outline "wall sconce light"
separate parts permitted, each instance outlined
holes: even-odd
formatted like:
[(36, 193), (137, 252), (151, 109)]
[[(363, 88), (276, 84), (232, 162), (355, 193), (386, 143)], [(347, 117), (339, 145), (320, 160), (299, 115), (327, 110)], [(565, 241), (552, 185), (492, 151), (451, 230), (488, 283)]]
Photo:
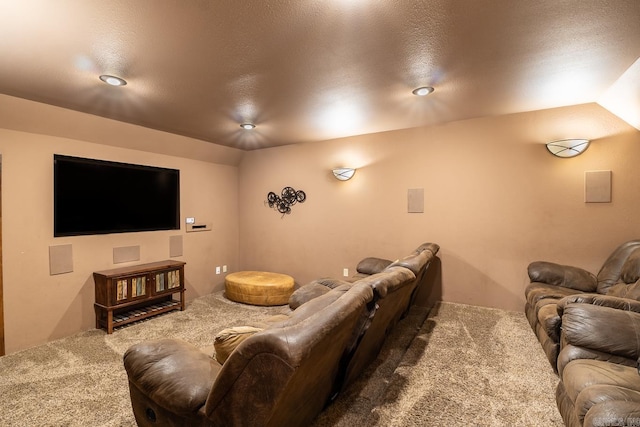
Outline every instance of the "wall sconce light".
[(547, 149), (554, 155), (556, 156), (565, 158), (574, 157), (582, 153), (589, 145), (590, 141), (586, 139), (567, 139), (563, 140), (553, 141), (546, 144)]
[(356, 169), (352, 168), (336, 168), (332, 170), (332, 171), (334, 175), (338, 180), (345, 181), (350, 179), (354, 176)]

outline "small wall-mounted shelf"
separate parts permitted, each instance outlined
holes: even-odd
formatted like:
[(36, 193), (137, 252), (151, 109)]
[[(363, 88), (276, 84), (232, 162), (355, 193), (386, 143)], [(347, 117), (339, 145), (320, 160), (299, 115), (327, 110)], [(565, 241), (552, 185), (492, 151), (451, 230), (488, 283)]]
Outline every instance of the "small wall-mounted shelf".
[[(96, 272), (93, 273), (95, 284), (95, 300), (96, 328), (105, 328), (108, 334), (112, 333), (114, 328), (140, 321), (144, 319), (174, 310), (184, 310), (184, 268), (185, 262), (171, 260), (163, 261)], [(173, 300), (174, 294), (180, 294), (180, 300)]]

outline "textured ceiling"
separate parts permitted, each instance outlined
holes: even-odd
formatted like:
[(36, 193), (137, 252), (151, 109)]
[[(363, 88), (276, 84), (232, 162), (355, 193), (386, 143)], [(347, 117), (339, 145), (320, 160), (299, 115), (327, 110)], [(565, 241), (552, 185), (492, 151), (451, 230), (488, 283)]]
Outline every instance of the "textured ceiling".
[[(640, 0), (241, 0), (0, 0), (0, 93), (68, 108), (245, 150), (442, 123), (456, 120), (594, 102), (640, 57)], [(129, 82), (125, 87), (110, 87), (97, 78), (103, 73), (119, 75)], [(423, 85), (435, 86), (435, 92), (427, 97), (414, 97), (410, 90)], [(258, 127), (250, 132), (238, 127), (241, 122), (254, 122)]]

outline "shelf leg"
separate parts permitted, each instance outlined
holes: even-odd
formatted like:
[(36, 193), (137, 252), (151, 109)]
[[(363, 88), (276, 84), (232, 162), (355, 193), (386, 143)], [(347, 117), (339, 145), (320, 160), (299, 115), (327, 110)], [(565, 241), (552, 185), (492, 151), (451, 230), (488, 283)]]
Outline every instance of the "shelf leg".
[(112, 334), (113, 332), (113, 311), (111, 310), (107, 310), (107, 332), (108, 334)]

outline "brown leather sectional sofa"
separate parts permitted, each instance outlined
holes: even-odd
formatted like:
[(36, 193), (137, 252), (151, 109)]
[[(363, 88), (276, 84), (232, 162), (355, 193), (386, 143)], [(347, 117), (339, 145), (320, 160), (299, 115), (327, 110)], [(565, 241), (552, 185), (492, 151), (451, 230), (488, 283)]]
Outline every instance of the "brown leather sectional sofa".
[(265, 323), (264, 329), (250, 335), (234, 348), (222, 364), (208, 354), (188, 343), (175, 339), (165, 339), (140, 343), (128, 349), (124, 357), (134, 415), (139, 426), (307, 426), (326, 405), (376, 357), (384, 339), (393, 326), (408, 309), (416, 290), (422, 285), (426, 270), (440, 248), (434, 244), (424, 244), (408, 256), (393, 263), (383, 260), (373, 269), (365, 269), (366, 262), (361, 264), (362, 276), (351, 283), (327, 279), (303, 286), (292, 295), (290, 312), (274, 321)]
[(528, 274), (531, 282), (525, 290), (526, 303), (525, 308), (525, 313), (530, 324), (537, 336), (554, 370), (557, 370), (557, 359), (560, 347), (561, 319), (557, 309), (560, 300), (568, 296), (589, 293), (627, 297), (627, 294), (640, 296), (640, 288), (636, 287), (636, 271), (640, 257), (640, 240), (633, 240), (620, 245), (608, 258), (603, 265), (597, 275), (578, 267), (561, 265), (551, 262), (539, 261), (531, 263), (528, 267)]
[(568, 427), (640, 426), (640, 328), (640, 287), (640, 241), (634, 240), (626, 243), (617, 248), (606, 261), (597, 276), (578, 268), (542, 262), (532, 263), (529, 267), (529, 275), (532, 281), (525, 292), (527, 301), (525, 310), (530, 323), (560, 379), (556, 392), (557, 405), (565, 423)]

